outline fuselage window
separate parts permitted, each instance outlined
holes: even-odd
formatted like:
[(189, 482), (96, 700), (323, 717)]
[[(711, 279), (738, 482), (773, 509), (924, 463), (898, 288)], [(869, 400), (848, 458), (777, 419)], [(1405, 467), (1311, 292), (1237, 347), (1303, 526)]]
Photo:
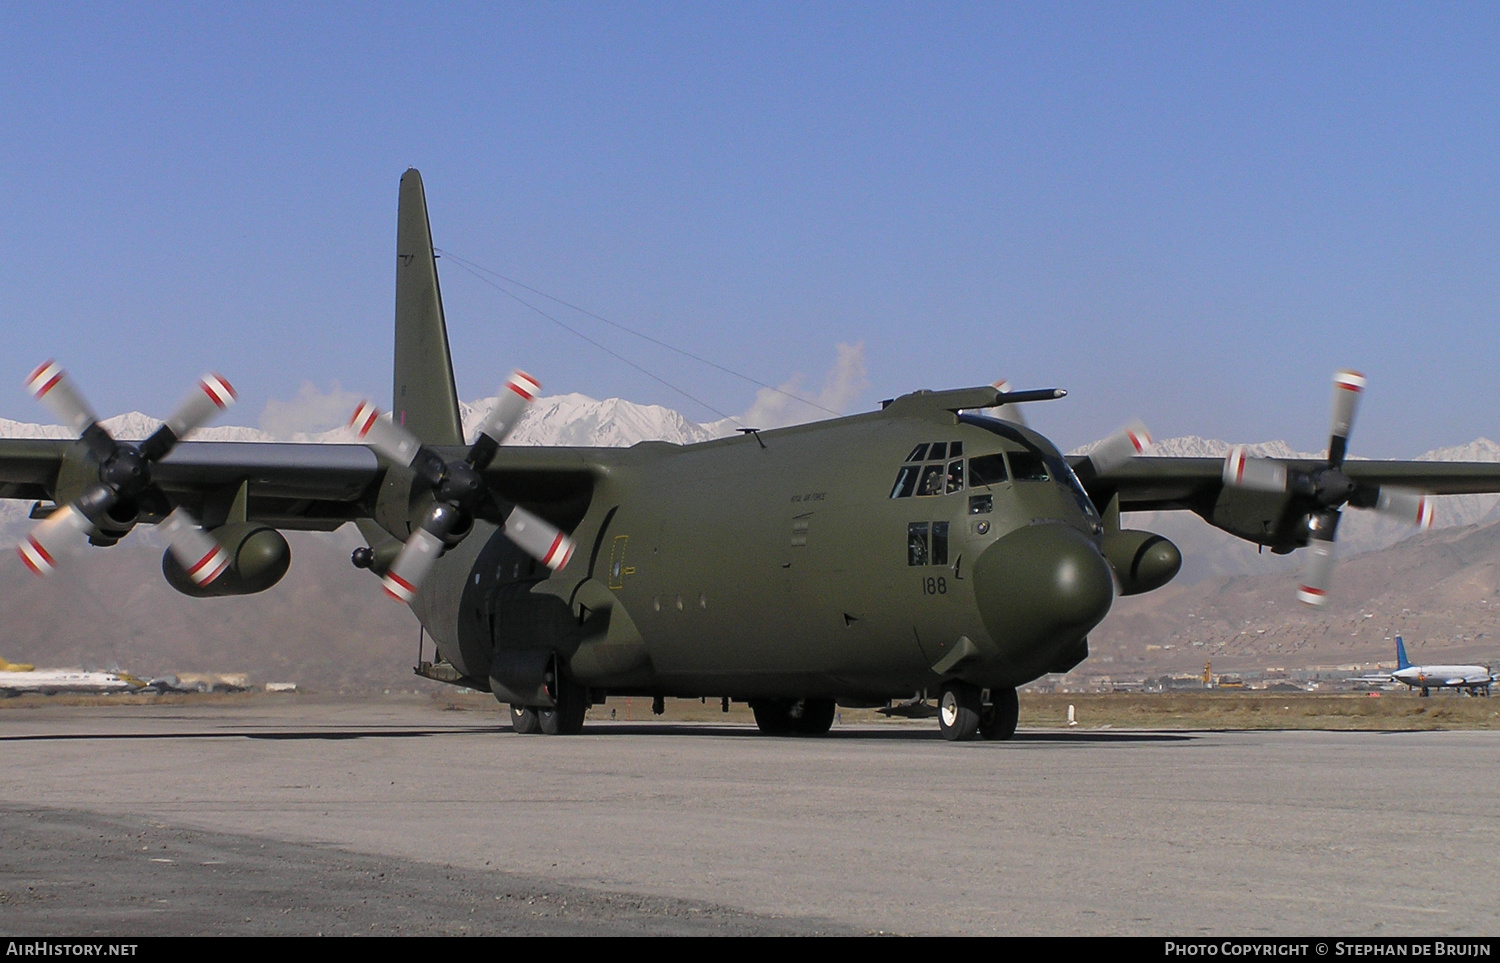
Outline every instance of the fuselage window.
[(963, 480), (964, 468), (962, 460), (956, 460), (949, 463), (947, 470), (947, 481), (946, 492), (953, 493), (963, 490)]
[(1003, 455), (997, 454), (979, 456), (969, 459), (969, 482), (971, 487), (985, 486), (1004, 482), (1008, 480), (1008, 474)]
[(992, 512), (993, 508), (993, 496), (989, 494), (970, 496), (968, 511), (970, 515), (985, 514)]
[(1051, 476), (1042, 457), (1032, 452), (1011, 452), (1009, 455), (1010, 467), (1014, 478), (1019, 481), (1051, 481)]
[(929, 527), (927, 522), (908, 524), (908, 566), (914, 566), (927, 565), (928, 556), (928, 537)]
[(948, 565), (948, 540), (949, 522), (932, 522), (931, 562), (935, 565)]
[(890, 495), (891, 499), (909, 497), (913, 491), (920, 473), (920, 466), (914, 465), (908, 465), (901, 468)]

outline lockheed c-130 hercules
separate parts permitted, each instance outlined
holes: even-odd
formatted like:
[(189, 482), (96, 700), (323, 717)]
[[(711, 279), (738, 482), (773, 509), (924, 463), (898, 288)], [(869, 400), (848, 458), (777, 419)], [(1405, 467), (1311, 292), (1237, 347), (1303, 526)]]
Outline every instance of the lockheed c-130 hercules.
[(1152, 591), (1177, 574), (1181, 553), (1161, 535), (1120, 528), (1120, 512), (1179, 509), (1277, 553), (1312, 546), (1299, 598), (1320, 605), (1329, 589), (1336, 529), (1345, 506), (1378, 510), (1424, 525), (1432, 519), (1428, 495), (1500, 491), (1500, 465), (1344, 460), (1363, 377), (1349, 371), (1335, 376), (1332, 437), (1325, 461), (1190, 458), (1134, 457), (1150, 444), (1143, 427), (1129, 426), (1082, 456), (1067, 457), (1013, 414), (1018, 405), (1062, 397), (1056, 389), (1005, 392), (995, 387), (912, 392), (868, 413), (689, 445), (647, 442), (626, 449), (500, 447), (538, 385), (518, 371), (471, 445), (464, 444), (423, 186), (417, 170), (402, 176), (398, 219), (393, 415), (362, 405), (350, 423), (362, 444), (330, 445), (180, 442), (234, 398), (227, 381), (210, 375), (151, 438), (137, 444), (113, 440), (57, 364), (38, 367), (29, 387), (79, 434), (78, 440), (0, 441), (0, 497), (32, 499), (38, 523), (18, 550), (26, 566), (44, 574), (82, 544), (112, 545), (139, 523), (164, 523), (172, 537), (162, 568), (171, 585), (190, 596), (252, 594), (277, 584), (291, 558), (280, 529), (329, 531), (354, 521), (367, 542), (352, 558), (409, 607), (437, 644), (438, 660), (418, 667), (428, 677), (489, 691), (510, 707), (518, 732), (572, 733), (607, 694), (745, 700), (766, 733), (815, 735), (829, 730), (837, 705), (880, 705), (922, 693), (939, 693), (939, 727), (948, 739), (1009, 738), (1017, 728), (1017, 685), (1079, 665), (1115, 596)]

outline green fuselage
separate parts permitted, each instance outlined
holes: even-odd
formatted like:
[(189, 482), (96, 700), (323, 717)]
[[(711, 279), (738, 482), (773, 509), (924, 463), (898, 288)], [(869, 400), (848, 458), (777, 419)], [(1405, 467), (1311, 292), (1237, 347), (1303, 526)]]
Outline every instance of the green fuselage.
[(1113, 596), (1110, 569), (1098, 552), (1099, 517), (1055, 448), (1041, 436), (1010, 423), (925, 410), (888, 411), (689, 446), (648, 443), (621, 450), (577, 450), (596, 478), (586, 512), (572, 531), (579, 550), (567, 567), (550, 575), (486, 525), (444, 557), (413, 607), (450, 662), (468, 678), (494, 680), (497, 695), (527, 696), (502, 666), (541, 665), (544, 651), (565, 661), (573, 678), (595, 691), (651, 695), (886, 699), (959, 679), (984, 687), (1013, 686), (1072, 666), (1086, 654), (1085, 636), (1106, 614)]

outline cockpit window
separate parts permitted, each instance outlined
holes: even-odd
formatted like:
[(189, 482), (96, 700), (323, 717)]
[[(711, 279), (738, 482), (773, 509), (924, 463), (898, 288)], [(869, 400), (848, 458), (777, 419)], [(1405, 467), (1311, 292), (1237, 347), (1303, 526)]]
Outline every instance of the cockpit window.
[(922, 496), (943, 494), (944, 488), (944, 466), (939, 464), (925, 466), (917, 491), (917, 495)]
[(1038, 453), (1028, 452), (1010, 452), (1009, 457), (1011, 470), (1015, 479), (1023, 481), (1051, 481), (1051, 476), (1044, 460)]
[(920, 465), (908, 465), (901, 467), (889, 498), (903, 498), (911, 496), (920, 473)]
[(999, 453), (969, 458), (969, 480), (971, 487), (985, 486), (1004, 482), (1008, 480), (1008, 474), (1003, 456)]
[(959, 459), (947, 463), (945, 459), (958, 459), (963, 450), (963, 442), (938, 442), (917, 444), (906, 457), (906, 463), (899, 471), (890, 493), (890, 499), (961, 492), (964, 486), (964, 465)]
[[(1040, 449), (1024, 431), (1007, 422), (980, 416), (960, 414), (959, 420), (963, 424), (979, 428), (1023, 446), (1026, 452), (1012, 452), (1008, 455), (1012, 477), (1024, 480), (1055, 480), (1069, 490), (1086, 516), (1098, 520), (1098, 513), (1087, 493), (1066, 461), (1053, 450)], [(969, 485), (971, 489), (987, 484), (985, 472), (991, 463), (984, 460), (990, 458), (1000, 461), (998, 455), (969, 459)]]

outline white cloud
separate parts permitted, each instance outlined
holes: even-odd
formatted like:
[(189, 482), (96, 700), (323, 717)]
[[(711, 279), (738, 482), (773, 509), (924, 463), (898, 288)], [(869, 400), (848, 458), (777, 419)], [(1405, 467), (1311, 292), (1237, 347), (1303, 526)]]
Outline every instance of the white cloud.
[(290, 438), (295, 435), (317, 433), (344, 425), (362, 398), (359, 394), (343, 390), (336, 380), (328, 392), (320, 392), (312, 382), (304, 380), (295, 398), (288, 402), (270, 398), (257, 423), (261, 429), (279, 438)]
[[(764, 388), (759, 391), (752, 406), (737, 419), (744, 426), (767, 429), (825, 419), (846, 411), (869, 385), (866, 375), (863, 341), (853, 345), (838, 343), (835, 363), (825, 376), (822, 388), (814, 396), (802, 390), (803, 375), (796, 373), (777, 390)], [(792, 396), (799, 396), (815, 403), (809, 404)]]

